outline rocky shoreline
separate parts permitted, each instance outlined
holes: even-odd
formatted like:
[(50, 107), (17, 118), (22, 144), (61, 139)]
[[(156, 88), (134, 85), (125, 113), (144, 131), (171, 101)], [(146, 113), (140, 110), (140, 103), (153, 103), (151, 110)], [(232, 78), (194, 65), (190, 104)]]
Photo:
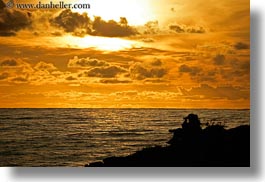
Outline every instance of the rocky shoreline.
[(135, 153), (125, 157), (109, 157), (101, 161), (84, 165), (87, 167), (250, 167), (250, 125), (244, 125), (231, 129), (227, 129), (222, 125), (218, 124), (214, 125), (209, 125), (203, 129), (199, 126), (194, 126), (191, 121), (182, 124), (182, 128), (169, 131), (173, 133), (173, 138), (167, 142), (170, 145), (165, 147), (157, 146), (149, 148), (145, 148)]

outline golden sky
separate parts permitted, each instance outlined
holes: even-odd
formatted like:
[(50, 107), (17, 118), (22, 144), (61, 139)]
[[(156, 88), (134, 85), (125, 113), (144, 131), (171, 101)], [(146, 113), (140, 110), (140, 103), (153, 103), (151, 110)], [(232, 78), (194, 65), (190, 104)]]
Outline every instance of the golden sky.
[[(2, 108), (54, 107), (117, 108), (144, 108), (148, 107), (171, 108), (250, 108), (250, 17), (249, 0), (243, 0), (212, 0), (207, 1), (201, 0), (114, 0), (68, 0), (64, 3), (90, 3), (90, 9), (75, 9), (55, 10), (6, 8), (5, 3), (9, 0), (0, 0), (0, 103)], [(24, 1), (30, 3), (37, 3), (40, 1)]]

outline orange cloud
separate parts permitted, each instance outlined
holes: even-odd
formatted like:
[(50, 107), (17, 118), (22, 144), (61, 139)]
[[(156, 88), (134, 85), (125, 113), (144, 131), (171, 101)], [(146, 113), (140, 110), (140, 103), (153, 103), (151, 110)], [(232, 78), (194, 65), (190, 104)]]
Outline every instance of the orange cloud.
[(139, 80), (143, 80), (149, 78), (160, 78), (164, 77), (167, 72), (166, 68), (164, 67), (163, 66), (161, 61), (157, 59), (150, 61), (139, 62), (131, 63), (129, 70), (130, 72), (130, 76), (132, 79)]
[(237, 87), (229, 86), (223, 86), (213, 87), (206, 84), (203, 84), (198, 87), (193, 87), (189, 90), (188, 90), (181, 88), (180, 89), (182, 93), (183, 96), (188, 97), (194, 99), (225, 99), (232, 100), (245, 99), (249, 99), (249, 94), (250, 94), (248, 89), (241, 88)]
[(109, 64), (105, 61), (100, 60), (87, 57), (88, 58), (78, 58), (78, 56), (73, 57), (75, 58), (69, 60), (68, 65), (69, 68), (85, 68), (94, 67), (109, 66)]

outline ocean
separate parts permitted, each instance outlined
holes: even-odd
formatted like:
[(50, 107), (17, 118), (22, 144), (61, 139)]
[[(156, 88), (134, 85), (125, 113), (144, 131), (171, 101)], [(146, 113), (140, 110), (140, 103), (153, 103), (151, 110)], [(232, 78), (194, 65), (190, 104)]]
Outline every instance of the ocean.
[(184, 117), (191, 113), (198, 114), (202, 124), (213, 121), (224, 123), (228, 129), (245, 124), (250, 124), (250, 110), (222, 110), (200, 109), (193, 110), (189, 109), (0, 109), (0, 166), (71, 166), (76, 167), (83, 166), (88, 163), (98, 161), (111, 156), (124, 156), (144, 148), (158, 145), (165, 146), (167, 141), (173, 136), (168, 130), (180, 127)]

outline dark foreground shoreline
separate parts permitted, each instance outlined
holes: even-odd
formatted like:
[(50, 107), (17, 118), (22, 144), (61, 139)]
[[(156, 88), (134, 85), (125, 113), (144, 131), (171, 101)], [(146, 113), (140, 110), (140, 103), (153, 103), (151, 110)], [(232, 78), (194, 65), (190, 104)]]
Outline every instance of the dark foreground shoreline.
[(170, 130), (173, 134), (173, 138), (168, 142), (169, 146), (164, 147), (158, 146), (149, 148), (145, 148), (135, 153), (125, 157), (109, 157), (104, 159), (103, 161), (86, 164), (85, 167), (250, 167), (250, 125), (244, 125), (230, 129), (225, 129), (224, 126), (218, 125), (212, 125), (205, 128), (206, 129), (201, 129), (195, 132), (188, 131), (183, 128), (179, 128), (175, 130)]

